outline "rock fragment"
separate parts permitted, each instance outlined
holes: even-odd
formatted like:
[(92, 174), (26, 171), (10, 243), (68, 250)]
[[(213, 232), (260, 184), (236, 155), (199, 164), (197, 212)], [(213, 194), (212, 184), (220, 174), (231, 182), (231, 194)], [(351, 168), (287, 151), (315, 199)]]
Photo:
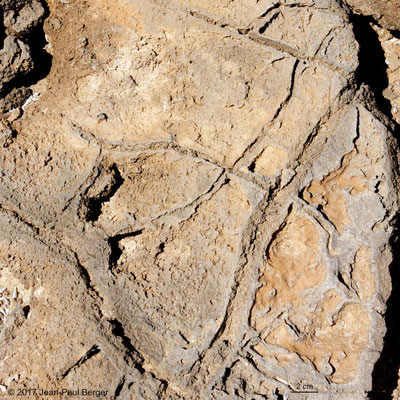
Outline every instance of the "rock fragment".
[[(302, 396), (324, 400), (361, 400), (381, 391), (375, 377), (378, 366), (397, 356), (387, 343), (396, 333), (385, 312), (392, 287), (392, 246), (398, 209), (398, 147), (389, 108), (395, 116), (397, 67), (395, 33), (375, 25), (389, 68), (379, 68), (379, 86), (366, 79), (365, 43), (357, 34), (353, 12), (338, 0), (270, 1), (136, 0), (76, 2), (49, 0), (48, 7), (36, 0), (2, 1), (4, 30), (0, 72), (2, 120), (0, 126), (0, 320), (1, 353), (0, 390), (14, 390), (32, 385), (55, 389), (83, 387), (101, 392), (102, 398), (187, 400), (296, 399)], [(50, 75), (39, 73), (34, 40), (43, 28), (53, 56)], [(397, 369), (383, 390), (392, 393), (397, 383)]]

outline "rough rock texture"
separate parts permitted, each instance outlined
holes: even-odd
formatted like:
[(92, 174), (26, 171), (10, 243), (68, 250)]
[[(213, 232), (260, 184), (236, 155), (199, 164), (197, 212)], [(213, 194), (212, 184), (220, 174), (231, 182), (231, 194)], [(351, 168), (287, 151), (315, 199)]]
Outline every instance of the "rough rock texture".
[(387, 67), (387, 73), (388, 85), (382, 94), (391, 102), (393, 117), (398, 124), (400, 124), (400, 39), (388, 31), (375, 26), (375, 28), (379, 36), (379, 39), (382, 44), (382, 48), (384, 51)]
[[(396, 398), (400, 354), (390, 350), (396, 342), (395, 303), (397, 254), (393, 246), (398, 208), (398, 57), (394, 33), (364, 17), (352, 15), (352, 9), (335, 0), (285, 1), (128, 0), (79, 2), (49, 0), (47, 6), (37, 1), (2, 1), (4, 36), (0, 71), (4, 105), (0, 141), (0, 389), (6, 395), (22, 389), (27, 397), (46, 398), (38, 389), (52, 391), (53, 398), (66, 398), (61, 389), (81, 390), (74, 398), (163, 399), (343, 399), (350, 400)], [(53, 62), (21, 85), (20, 77), (30, 73), (38, 59), (30, 55), (29, 44), (36, 42)], [(377, 69), (370, 71), (365, 53), (376, 60)], [(103, 390), (86, 397), (82, 389)], [(43, 32), (39, 26), (46, 15)]]
[(45, 16), (46, 12), (44, 7), (40, 0), (1, 0), (0, 5), (1, 14), (0, 33), (1, 42), (0, 59), (0, 93), (2, 97), (0, 101), (0, 112), (3, 113), (14, 109), (22, 105), (32, 92), (25, 87), (34, 80), (34, 75), (35, 63), (42, 67), (42, 62), (35, 61), (37, 50), (40, 46), (40, 36), (36, 37), (38, 31)]
[(361, 0), (345, 0), (346, 3), (357, 13), (363, 14), (367, 16), (370, 16), (376, 20), (380, 24), (387, 29), (392, 30), (400, 30), (399, 12), (400, 8), (400, 1), (398, 0), (367, 1)]

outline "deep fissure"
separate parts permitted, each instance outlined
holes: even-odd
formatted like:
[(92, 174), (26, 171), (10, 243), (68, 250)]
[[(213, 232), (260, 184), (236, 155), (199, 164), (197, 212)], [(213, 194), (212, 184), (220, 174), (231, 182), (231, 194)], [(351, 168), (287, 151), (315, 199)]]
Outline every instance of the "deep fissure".
[(91, 222), (97, 221), (101, 214), (103, 204), (107, 202), (114, 196), (117, 191), (122, 185), (124, 183), (124, 179), (121, 175), (116, 165), (114, 163), (110, 168), (111, 179), (111, 183), (105, 186), (101, 192), (95, 197), (90, 198), (85, 200), (86, 205), (86, 213), (85, 217), (86, 221)]
[[(370, 400), (387, 400), (392, 399), (392, 393), (396, 389), (399, 377), (398, 373), (400, 365), (400, 337), (398, 333), (400, 329), (400, 321), (398, 317), (398, 307), (400, 303), (400, 271), (397, 265), (400, 259), (399, 236), (400, 223), (398, 219), (390, 244), (393, 254), (393, 260), (389, 268), (392, 284), (392, 292), (386, 304), (387, 309), (384, 315), (387, 330), (383, 342), (383, 349), (374, 367), (372, 375), (372, 389), (368, 394)], [(393, 120), (391, 102), (383, 96), (383, 92), (388, 86), (389, 82), (387, 73), (388, 69), (385, 54), (378, 36), (372, 26), (376, 22), (372, 17), (352, 14), (349, 19), (353, 25), (355, 37), (359, 44), (359, 66), (356, 72), (356, 82), (358, 87), (365, 83), (372, 91), (377, 108), (392, 122), (392, 132), (399, 145), (400, 126)]]
[(123, 234), (118, 235), (111, 237), (108, 239), (108, 243), (110, 247), (109, 264), (109, 269), (112, 270), (117, 264), (117, 263), (121, 256), (123, 251), (120, 245), (120, 241), (125, 238), (130, 237), (134, 237), (139, 235), (142, 234), (142, 233), (144, 229), (141, 229), (134, 232)]
[(391, 400), (393, 391), (396, 389), (399, 377), (398, 373), (400, 366), (400, 322), (398, 310), (400, 303), (400, 271), (399, 267), (400, 253), (400, 220), (396, 219), (395, 232), (390, 243), (393, 253), (393, 260), (389, 268), (392, 284), (392, 291), (387, 303), (387, 308), (385, 314), (386, 331), (383, 348), (379, 358), (374, 367), (372, 375), (372, 389), (369, 393), (369, 400)]
[[(13, 90), (25, 88), (26, 94), (20, 96), (22, 101), (33, 92), (29, 89), (27, 89), (46, 77), (50, 72), (52, 65), (53, 56), (45, 50), (46, 45), (48, 44), (44, 30), (44, 21), (50, 14), (49, 8), (45, 1), (40, 1), (45, 11), (44, 15), (40, 23), (21, 39), (24, 43), (28, 45), (34, 65), (32, 70), (26, 74), (20, 74), (2, 86), (1, 97), (5, 97), (10, 94)], [(3, 13), (1, 13), (0, 40), (1, 48), (3, 48), (6, 31), (3, 24)], [(16, 105), (12, 103), (11, 108), (15, 107)]]
[(386, 62), (385, 54), (378, 36), (371, 24), (375, 23), (372, 17), (365, 16), (354, 14), (350, 14), (350, 21), (352, 24), (355, 37), (360, 46), (359, 51), (359, 65), (355, 73), (356, 83), (359, 88), (363, 84), (368, 85), (374, 96), (377, 108), (392, 120), (391, 105), (389, 100), (384, 97), (383, 92), (388, 86), (389, 83), (387, 73), (388, 68)]
[(135, 361), (136, 367), (141, 374), (145, 373), (145, 371), (141, 364), (144, 361), (139, 353), (132, 344), (131, 339), (125, 334), (125, 330), (121, 322), (117, 319), (113, 319), (108, 321), (111, 326), (113, 335), (121, 339), (122, 343), (126, 350), (126, 355), (130, 358)]

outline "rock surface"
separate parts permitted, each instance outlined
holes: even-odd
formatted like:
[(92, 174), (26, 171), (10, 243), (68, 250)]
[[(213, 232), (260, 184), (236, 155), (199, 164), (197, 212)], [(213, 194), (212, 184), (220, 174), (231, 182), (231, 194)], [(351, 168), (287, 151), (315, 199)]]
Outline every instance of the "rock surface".
[(346, 3), (357, 13), (363, 14), (367, 16), (371, 16), (373, 18), (381, 25), (385, 28), (391, 30), (396, 31), (400, 30), (400, 23), (399, 19), (400, 7), (400, 1), (398, 0), (370, 1), (356, 0), (346, 0)]
[[(399, 360), (385, 360), (392, 325), (385, 313), (392, 287), (393, 247), (398, 209), (398, 75), (397, 42), (394, 33), (365, 19), (365, 26), (388, 67), (370, 72), (388, 85), (375, 85), (362, 56), (366, 51), (356, 19), (351, 10), (371, 14), (350, 2), (351, 9), (334, 0), (276, 1), (128, 0), (90, 2), (10, 0), (1, 2), (4, 31), (0, 75), (3, 113), (0, 128), (0, 322), (1, 350), (0, 391), (38, 389), (27, 394), (33, 398), (44, 398), (39, 389), (51, 391), (54, 398), (62, 398), (61, 389), (80, 390), (77, 398), (132, 399), (343, 399), (350, 400), (396, 398)], [(47, 75), (43, 71), (30, 75), (41, 62), (31, 45), (38, 42), (52, 61)], [(379, 384), (375, 378), (382, 363), (393, 371), (397, 380)], [(86, 396), (82, 389), (99, 391)]]
[(2, 97), (0, 101), (0, 112), (3, 113), (14, 109), (22, 105), (32, 92), (25, 87), (29, 83), (29, 79), (35, 68), (35, 63), (34, 56), (37, 54), (32, 54), (32, 47), (37, 47), (40, 42), (35, 36), (46, 14), (43, 4), (37, 0), (2, 0), (0, 3), (1, 17), (0, 33), (2, 45), (0, 52), (0, 93)]

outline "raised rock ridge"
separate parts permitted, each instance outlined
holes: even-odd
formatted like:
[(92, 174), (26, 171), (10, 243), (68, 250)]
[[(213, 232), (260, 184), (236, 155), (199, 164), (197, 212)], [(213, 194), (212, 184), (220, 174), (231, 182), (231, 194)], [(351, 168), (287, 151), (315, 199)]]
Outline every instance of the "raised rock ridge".
[[(386, 314), (387, 301), (396, 295), (394, 247), (398, 209), (398, 79), (397, 39), (385, 7), (378, 13), (334, 0), (277, 1), (131, 0), (78, 2), (49, 0), (47, 5), (35, 0), (1, 1), (4, 33), (0, 72), (3, 108), (0, 136), (0, 389), (6, 395), (34, 388), (29, 397), (42, 399), (41, 391), (72, 390), (97, 390), (92, 397), (108, 399), (230, 399), (344, 399), (349, 400), (397, 398), (398, 353), (387, 354), (395, 340), (392, 302)], [(385, 64), (370, 73), (364, 59), (365, 43), (360, 32), (367, 32)], [(52, 60), (51, 69), (31, 55), (30, 46), (36, 40)], [(31, 79), (21, 79), (32, 72), (36, 62), (44, 68)], [(390, 370), (390, 378), (383, 382), (378, 372)], [(372, 14), (374, 19), (354, 16), (353, 12)]]

